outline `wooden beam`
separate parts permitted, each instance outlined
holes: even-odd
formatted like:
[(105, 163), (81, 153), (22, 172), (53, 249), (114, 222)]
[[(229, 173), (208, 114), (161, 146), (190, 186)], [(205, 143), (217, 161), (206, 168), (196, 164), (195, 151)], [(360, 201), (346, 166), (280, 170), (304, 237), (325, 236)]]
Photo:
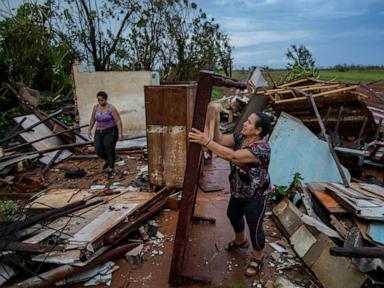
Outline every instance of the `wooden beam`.
[(354, 90), (360, 86), (358, 85), (355, 85), (351, 86), (342, 88), (329, 91), (322, 92), (317, 94), (313, 94), (313, 97), (324, 96), (326, 95), (338, 93), (347, 91)]
[(14, 251), (25, 252), (38, 253), (42, 253), (56, 251), (64, 251), (64, 248), (59, 246), (46, 245), (38, 244), (25, 243), (21, 242), (17, 242), (11, 239), (7, 240), (0, 240), (0, 251)]
[[(329, 91), (323, 92), (316, 94), (311, 95), (316, 98), (318, 97), (325, 96), (332, 94), (338, 93), (340, 92), (344, 92), (356, 89), (358, 86), (357, 85), (353, 86), (337, 89)], [(298, 98), (283, 99), (281, 100), (275, 101), (274, 105), (275, 104), (290, 103), (299, 102), (303, 100), (307, 100), (307, 97), (300, 97)], [(294, 89), (298, 89), (296, 88), (291, 88)]]
[(302, 79), (297, 80), (281, 85), (278, 86), (278, 88), (280, 88), (289, 87), (289, 86), (298, 84), (308, 81), (312, 81), (306, 78), (302, 78)]
[[(195, 197), (199, 175), (199, 166), (201, 155), (201, 145), (196, 143), (190, 143), (189, 148), (183, 186), (183, 191), (182, 198), (180, 202), (179, 216), (178, 220), (176, 233), (175, 237), (173, 254), (169, 279), (170, 285), (178, 286), (183, 284), (183, 270), (185, 257), (185, 253), (191, 228), (191, 219), (194, 209), (193, 205)], [(197, 92), (193, 118), (192, 127), (202, 131), (204, 130), (207, 107), (211, 97), (211, 93), (213, 85), (213, 73), (208, 71), (201, 71), (199, 76)]]
[[(202, 149), (200, 144), (190, 143), (187, 158), (187, 162), (184, 179), (182, 199), (181, 199), (176, 233), (174, 243), (174, 247), (169, 279), (169, 283), (173, 286), (179, 286), (191, 281), (198, 282), (202, 280), (184, 273), (185, 254), (189, 240), (189, 236), (192, 224), (191, 222), (193, 214), (197, 191), (200, 167)], [(207, 108), (211, 97), (212, 85), (228, 87), (233, 87), (241, 89), (246, 89), (247, 84), (234, 79), (213, 74), (211, 71), (201, 71), (199, 75), (198, 85), (195, 105), (192, 124), (192, 127), (202, 131), (204, 130)]]
[(18, 150), (25, 147), (37, 142), (39, 142), (46, 139), (63, 134), (64, 133), (70, 132), (89, 126), (89, 124), (85, 124), (85, 125), (80, 126), (65, 130), (57, 133), (53, 133), (52, 135), (49, 135), (33, 141), (25, 143), (15, 146), (9, 147), (11, 148), (4, 149), (4, 152), (6, 152)]
[[(322, 84), (314, 84), (316, 85), (305, 86), (295, 87), (291, 87), (276, 89), (266, 89), (263, 94), (270, 94), (277, 93), (281, 94), (288, 93), (292, 93), (292, 89), (294, 88), (299, 89), (303, 91), (307, 91), (329, 89), (337, 88), (341, 86), (340, 84), (328, 85), (329, 86)], [(256, 94), (262, 94), (261, 91)]]

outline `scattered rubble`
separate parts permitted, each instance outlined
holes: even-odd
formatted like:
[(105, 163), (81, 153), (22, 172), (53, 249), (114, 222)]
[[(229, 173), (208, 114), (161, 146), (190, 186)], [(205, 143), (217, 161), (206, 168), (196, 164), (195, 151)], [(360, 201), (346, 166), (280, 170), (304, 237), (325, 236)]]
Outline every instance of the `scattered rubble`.
[[(195, 100), (196, 84), (174, 86), (150, 86), (145, 97), (151, 100), (161, 88), (170, 91), (186, 89), (181, 100), (167, 99), (168, 103), (188, 106), (188, 113), (177, 111), (165, 117), (163, 104), (146, 102), (147, 118), (146, 137), (141, 136), (118, 142), (117, 176), (112, 182), (102, 176), (101, 167), (90, 141), (79, 133), (87, 124), (70, 128), (56, 118), (65, 110), (62, 108), (47, 115), (12, 89), (29, 113), (14, 119), (17, 126), (1, 141), (0, 162), (0, 184), (2, 188), (0, 196), (16, 200), (21, 212), (14, 215), (10, 222), (0, 222), (0, 285), (17, 278), (20, 271), (25, 272), (15, 259), (28, 255), (28, 264), (39, 268), (32, 279), (20, 279), (19, 287), (42, 287), (52, 285), (69, 285), (83, 281), (86, 285), (111, 284), (112, 273), (120, 267), (110, 260), (117, 255), (123, 255), (133, 269), (140, 269), (148, 259), (155, 261), (165, 255), (165, 242), (174, 240), (174, 236), (163, 234), (161, 226), (152, 218), (157, 212), (191, 208), (195, 199), (191, 198), (187, 206), (182, 206), (182, 188), (185, 174), (191, 186), (195, 185), (191, 179), (198, 178), (200, 171), (184, 169), (188, 149), (187, 132), (192, 126), (191, 99)], [(273, 250), (266, 258), (266, 266), (272, 269), (276, 278), (266, 280), (252, 279), (252, 287), (318, 287), (311, 281), (293, 280), (285, 275), (290, 271), (309, 268), (323, 287), (360, 287), (367, 282), (373, 287), (384, 280), (378, 271), (383, 268), (384, 224), (384, 147), (383, 136), (384, 98), (370, 86), (359, 83), (349, 84), (306, 78), (272, 88), (263, 80), (259, 70), (255, 70), (251, 77), (252, 81), (245, 90), (232, 89), (228, 95), (216, 101), (222, 106), (223, 131), (235, 131), (249, 112), (266, 109), (276, 120), (270, 140), (272, 151), (270, 173), (274, 185), (288, 185), (293, 173), (302, 173), (305, 191), (294, 204), (286, 197), (265, 214), (274, 221), (284, 237), (280, 239), (276, 232), (271, 232), (268, 244)], [(242, 267), (234, 260), (223, 262), (228, 273), (234, 273)], [(127, 284), (152, 280), (153, 274), (149, 270), (142, 279), (126, 278)], [(214, 187), (207, 181), (198, 182), (205, 192), (220, 191), (222, 187)], [(192, 218), (202, 222), (215, 223), (214, 219), (190, 214), (186, 226)], [(220, 252), (215, 243), (217, 251), (203, 259), (208, 268)], [(224, 77), (222, 83), (245, 88), (243, 83), (233, 81)], [(320, 117), (316, 117), (311, 99), (315, 101)], [(84, 123), (85, 113), (81, 110), (82, 120), (80, 124)], [(267, 234), (270, 226), (264, 225)], [(198, 160), (196, 152), (193, 159)]]

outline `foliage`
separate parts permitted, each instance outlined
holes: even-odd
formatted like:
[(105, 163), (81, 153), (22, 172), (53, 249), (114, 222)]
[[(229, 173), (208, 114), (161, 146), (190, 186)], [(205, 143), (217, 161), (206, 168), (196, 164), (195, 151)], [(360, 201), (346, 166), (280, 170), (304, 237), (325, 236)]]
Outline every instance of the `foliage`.
[(289, 187), (285, 186), (275, 186), (273, 191), (271, 195), (271, 201), (275, 203), (279, 202), (281, 200), (286, 197), (287, 198), (291, 200), (293, 200), (295, 196), (297, 193), (301, 194), (303, 189), (302, 184), (302, 180), (305, 180), (301, 177), (301, 173), (295, 173), (293, 177), (293, 179)]
[(0, 39), (1, 63), (6, 69), (6, 78), (0, 80), (14, 82), (21, 82), (28, 86), (41, 91), (47, 90), (52, 92), (61, 89), (64, 82), (68, 80), (68, 64), (73, 56), (68, 52), (69, 48), (64, 41), (59, 43), (49, 21), (49, 14), (44, 7), (35, 4), (27, 3), (19, 7), (15, 16), (4, 20), (0, 22)]
[[(161, 70), (162, 79), (173, 80), (196, 80), (200, 69), (220, 69), (228, 76), (232, 71), (232, 49), (228, 35), (224, 33), (214, 19), (210, 19), (195, 3), (187, 0), (139, 0), (91, 0), (85, 1), (63, 0), (46, 0), (42, 5), (40, 1), (25, 1), (16, 11), (0, 9), (4, 17), (0, 22), (0, 82), (19, 83), (41, 92), (40, 102), (42, 110), (52, 110), (61, 105), (63, 101), (67, 101), (72, 88), (71, 67), (73, 59), (93, 64), (98, 71), (111, 70)], [(15, 110), (8, 111), (18, 105), (17, 98), (9, 91), (0, 89), (0, 113), (14, 114)], [(0, 136), (10, 124), (3, 121), (5, 117), (0, 118)]]
[[(14, 16), (10, 11), (10, 17), (0, 21), (0, 83), (7, 82), (12, 84), (19, 83), (41, 91), (46, 91), (47, 98), (52, 98), (58, 90), (67, 93), (71, 90), (70, 70), (71, 68), (72, 51), (66, 42), (58, 41), (57, 35), (53, 29), (50, 22), (51, 12), (47, 7), (31, 3), (24, 3), (18, 9)], [(18, 115), (18, 102), (13, 93), (3, 89), (0, 93), (0, 135), (4, 133), (12, 124), (12, 118)]]
[(4, 132), (9, 130), (10, 129), (11, 129), (14, 124), (9, 120), (20, 115), (20, 112), (18, 107), (16, 107), (0, 113), (0, 135), (4, 134)]
[(75, 125), (74, 120), (72, 116), (70, 115), (64, 114), (60, 114), (58, 117), (58, 119), (62, 122), (67, 126), (71, 127)]
[(162, 70), (163, 79), (174, 80), (195, 80), (200, 69), (214, 69), (218, 67), (222, 68), (228, 76), (232, 65), (232, 48), (229, 43), (229, 37), (219, 29), (219, 25), (211, 19), (193, 2), (177, 0), (159, 1), (161, 0), (125, 1), (120, 0), (112, 1), (103, 0), (83, 1), (64, 0), (66, 1), (50, 1), (55, 13), (55, 23), (60, 23), (60, 26), (65, 27), (60, 34), (62, 38), (69, 42), (81, 60), (92, 63), (97, 71), (104, 70), (151, 70), (158, 69)]
[(296, 45), (292, 45), (287, 51), (286, 56), (288, 60), (287, 69), (290, 71), (288, 77), (286, 78), (286, 82), (294, 81), (294, 80), (306, 77), (318, 77), (318, 70), (315, 65), (315, 60), (310, 52), (303, 44), (298, 47)]
[(0, 213), (4, 216), (6, 221), (10, 220), (16, 215), (17, 211), (17, 206), (15, 202), (11, 200), (0, 200)]

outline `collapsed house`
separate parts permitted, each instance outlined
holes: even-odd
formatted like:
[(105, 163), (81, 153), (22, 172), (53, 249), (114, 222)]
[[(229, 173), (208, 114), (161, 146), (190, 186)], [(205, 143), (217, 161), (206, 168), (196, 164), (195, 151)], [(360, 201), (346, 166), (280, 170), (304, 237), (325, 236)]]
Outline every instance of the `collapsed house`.
[[(203, 128), (212, 86), (235, 87), (230, 93), (215, 102), (228, 103), (221, 116), (228, 122), (222, 124), (223, 131), (237, 130), (250, 113), (267, 109), (277, 120), (270, 139), (272, 150), (270, 173), (274, 185), (288, 185), (293, 173), (301, 173), (306, 184), (301, 195), (303, 206), (299, 208), (286, 198), (272, 209), (273, 218), (287, 242), (324, 287), (360, 287), (369, 278), (375, 283), (382, 281), (379, 271), (384, 268), (382, 261), (383, 201), (384, 193), (381, 186), (372, 183), (383, 184), (384, 158), (382, 141), (384, 110), (383, 94), (374, 89), (374, 85), (355, 85), (309, 79), (304, 79), (274, 87), (269, 87), (258, 69), (250, 75), (248, 84), (203, 71), (198, 83), (158, 84), (156, 74), (141, 71), (138, 75), (121, 72), (91, 72), (75, 66), (74, 73), (76, 114), (78, 127), (70, 128), (55, 118), (63, 109), (47, 114), (38, 109), (26, 92), (21, 93), (9, 87), (30, 113), (15, 118), (16, 126), (2, 141), (3, 154), (0, 159), (1, 182), (14, 190), (0, 194), (10, 199), (27, 199), (24, 209), (29, 212), (15, 221), (1, 223), (1, 253), (2, 284), (17, 273), (15, 260), (19, 253), (33, 253), (31, 261), (40, 265), (51, 264), (55, 267), (19, 283), (19, 287), (42, 287), (62, 283), (72, 283), (93, 277), (67, 278), (73, 274), (80, 274), (106, 263), (104, 283), (109, 282), (117, 267), (107, 261), (124, 253), (131, 263), (137, 263), (144, 248), (142, 240), (149, 234), (157, 245), (166, 239), (146, 222), (164, 207), (180, 207), (169, 280), (172, 285), (182, 285), (185, 280), (184, 268), (188, 259), (185, 254), (190, 239), (191, 219), (212, 223), (214, 219), (194, 216), (197, 184), (201, 175), (200, 147), (188, 144), (187, 133), (192, 127)], [(124, 123), (126, 140), (118, 143), (117, 149), (121, 168), (118, 180), (111, 183), (100, 180), (99, 164), (82, 168), (73, 159), (97, 159), (84, 132), (96, 92), (100, 90), (108, 90), (110, 83), (114, 88), (111, 102), (118, 104)], [(13, 177), (10, 172), (23, 170), (23, 160), (39, 159), (44, 165), (38, 174)], [(322, 131), (309, 98), (302, 93), (310, 94), (313, 98), (329, 138)], [(126, 237), (135, 231), (139, 231), (142, 239), (115, 248), (116, 244), (126, 242)], [(20, 136), (26, 143), (11, 143)], [(205, 187), (206, 192), (221, 190), (216, 188)], [(345, 179), (352, 184), (348, 187), (341, 185)], [(345, 167), (339, 166), (334, 155)], [(50, 188), (44, 190), (47, 180)], [(356, 286), (347, 286), (348, 280)], [(182, 197), (177, 193), (182, 187)], [(84, 177), (87, 181), (75, 181)]]

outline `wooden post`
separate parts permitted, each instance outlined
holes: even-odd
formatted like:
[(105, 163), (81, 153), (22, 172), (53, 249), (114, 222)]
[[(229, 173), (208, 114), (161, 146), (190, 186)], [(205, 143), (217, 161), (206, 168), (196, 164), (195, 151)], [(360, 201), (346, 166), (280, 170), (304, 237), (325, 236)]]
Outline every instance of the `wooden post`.
[[(201, 145), (196, 143), (190, 143), (187, 159), (186, 168), (183, 185), (183, 193), (180, 205), (178, 221), (174, 244), (173, 256), (171, 266), (169, 282), (171, 285), (178, 286), (183, 283), (183, 276), (184, 256), (191, 228), (191, 219), (194, 208), (192, 204), (194, 203), (198, 180), (199, 172), (199, 164), (201, 156)], [(213, 83), (213, 73), (208, 71), (202, 71), (199, 75), (198, 85), (192, 125), (193, 128), (203, 131), (204, 129), (207, 107), (210, 100)]]
[[(183, 270), (185, 259), (185, 253), (189, 240), (189, 236), (191, 229), (191, 224), (194, 208), (198, 183), (200, 162), (202, 150), (200, 144), (190, 143), (189, 148), (183, 186), (183, 192), (180, 204), (179, 215), (174, 243), (174, 247), (169, 279), (169, 283), (173, 286), (179, 286), (188, 282), (194, 282), (207, 283), (207, 281), (193, 277), (184, 273)], [(207, 109), (211, 96), (212, 87), (213, 85), (246, 89), (246, 84), (237, 80), (226, 77), (213, 74), (211, 71), (201, 71), (199, 75), (198, 85), (195, 105), (193, 118), (192, 127), (202, 131), (204, 130)]]

